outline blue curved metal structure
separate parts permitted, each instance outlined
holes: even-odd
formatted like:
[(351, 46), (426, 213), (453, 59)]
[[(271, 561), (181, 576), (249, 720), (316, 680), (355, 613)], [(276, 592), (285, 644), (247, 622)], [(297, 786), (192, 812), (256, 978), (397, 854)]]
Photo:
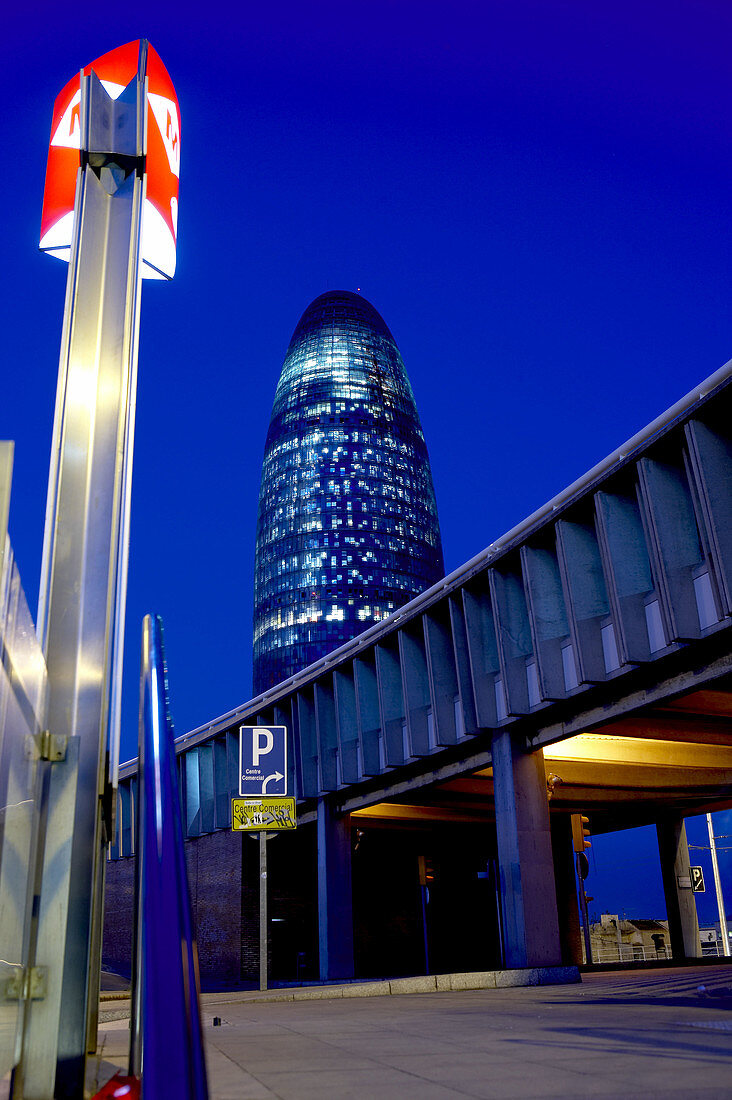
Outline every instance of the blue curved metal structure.
[(161, 617), (147, 614), (143, 622), (140, 697), (138, 836), (138, 859), (136, 871), (136, 920), (133, 989), (133, 1011), (130, 1072), (139, 1075), (142, 1070), (143, 1095), (149, 1098), (172, 1096), (186, 1100), (207, 1100), (208, 1092), (199, 1007), (198, 959), (188, 888), (173, 730), (169, 710)]

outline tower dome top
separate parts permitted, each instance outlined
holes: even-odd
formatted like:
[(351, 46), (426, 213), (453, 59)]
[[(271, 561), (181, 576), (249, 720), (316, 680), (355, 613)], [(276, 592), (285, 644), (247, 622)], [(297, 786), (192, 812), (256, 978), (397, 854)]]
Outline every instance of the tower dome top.
[(336, 322), (352, 319), (366, 324), (376, 332), (394, 342), (394, 337), (378, 311), (363, 297), (355, 292), (340, 290), (332, 290), (324, 293), (315, 298), (303, 313), (293, 333), (291, 345), (298, 341), (304, 334)]

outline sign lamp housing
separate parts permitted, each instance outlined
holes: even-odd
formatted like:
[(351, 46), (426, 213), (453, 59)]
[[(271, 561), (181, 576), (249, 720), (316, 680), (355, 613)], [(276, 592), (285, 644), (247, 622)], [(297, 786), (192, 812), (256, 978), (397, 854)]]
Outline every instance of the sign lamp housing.
[[(136, 40), (102, 55), (83, 70), (85, 74), (95, 73), (112, 99), (117, 99), (137, 74), (142, 49), (146, 57), (147, 104), (145, 134), (146, 193), (143, 206), (141, 244), (142, 278), (171, 279), (175, 273), (180, 162), (180, 110), (172, 81), (159, 55), (147, 42)], [(48, 156), (42, 215), (40, 249), (67, 261), (70, 257), (75, 195), (80, 165), (81, 133), (81, 79), (78, 73), (65, 86), (55, 100)]]

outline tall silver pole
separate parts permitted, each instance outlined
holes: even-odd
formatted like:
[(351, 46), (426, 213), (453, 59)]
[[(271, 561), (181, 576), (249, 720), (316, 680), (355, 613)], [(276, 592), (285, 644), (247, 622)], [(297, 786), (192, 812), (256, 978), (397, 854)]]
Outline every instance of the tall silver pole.
[(725, 956), (730, 956), (730, 948), (724, 901), (721, 883), (716, 846), (716, 840), (713, 829), (712, 816), (710, 812), (706, 816), (709, 837), (713, 872), (720, 925), (720, 930), (722, 938), (723, 952)]
[(30, 1001), (20, 1069), (23, 1100), (83, 1095), (88, 1028), (98, 1000), (99, 964), (93, 945), (100, 944), (104, 855), (102, 816), (114, 625), (123, 601), (128, 488), (140, 299), (140, 236), (145, 187), (145, 48), (142, 44), (138, 77), (113, 101), (93, 72), (81, 78), (81, 165), (78, 178), (52, 454), (38, 623), (49, 673), (48, 729), (67, 740), (66, 759), (42, 766), (44, 810), (47, 816), (35, 949), (28, 965), (48, 967), (46, 999)]

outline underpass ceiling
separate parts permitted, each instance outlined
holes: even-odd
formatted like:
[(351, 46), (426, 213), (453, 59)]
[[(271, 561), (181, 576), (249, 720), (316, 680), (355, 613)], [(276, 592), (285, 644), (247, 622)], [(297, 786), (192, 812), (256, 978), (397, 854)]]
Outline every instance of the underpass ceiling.
[[(664, 813), (679, 812), (689, 816), (732, 807), (732, 690), (696, 691), (661, 707), (649, 708), (588, 733), (572, 737), (544, 749), (551, 813), (587, 812), (593, 832), (600, 833), (656, 822)], [(407, 824), (492, 822), (494, 818), (492, 769), (487, 767), (359, 811), (353, 816), (370, 823), (398, 822)]]

